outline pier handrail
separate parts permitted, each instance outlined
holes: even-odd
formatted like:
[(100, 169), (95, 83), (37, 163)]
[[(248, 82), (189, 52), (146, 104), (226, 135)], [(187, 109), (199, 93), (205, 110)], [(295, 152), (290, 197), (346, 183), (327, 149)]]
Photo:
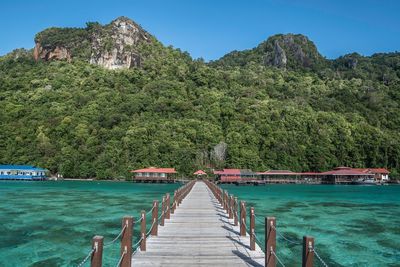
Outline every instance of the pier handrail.
[[(158, 201), (154, 199), (152, 207), (149, 211), (141, 211), (140, 219), (135, 221), (133, 217), (129, 216), (124, 216), (122, 220), (122, 225), (121, 230), (113, 240), (105, 244), (103, 243), (104, 237), (95, 235), (92, 240), (92, 248), (82, 261), (76, 266), (81, 267), (90, 259), (91, 259), (90, 267), (102, 267), (102, 260), (103, 248), (106, 248), (113, 244), (119, 239), (121, 239), (121, 251), (119, 259), (116, 266), (121, 267), (131, 267), (131, 263), (132, 255), (139, 249), (146, 252), (146, 241), (149, 236), (158, 234), (158, 221), (160, 221), (160, 226), (164, 226), (165, 219), (170, 219), (170, 213), (173, 213), (194, 186), (196, 180), (192, 180), (175, 190), (172, 206), (170, 208), (171, 201), (169, 192), (162, 196), (160, 216), (158, 216)], [(141, 228), (139, 237), (139, 240), (132, 246), (133, 229), (135, 223), (141, 223)], [(146, 216), (151, 213), (152, 215), (152, 224), (146, 233)]]
[(295, 241), (286, 237), (277, 230), (275, 217), (265, 217), (263, 222), (255, 214), (254, 207), (250, 207), (249, 218), (251, 227), (247, 228), (246, 223), (246, 202), (240, 200), (240, 216), (238, 216), (238, 198), (233, 195), (229, 195), (228, 191), (222, 189), (214, 183), (204, 179), (204, 181), (223, 209), (225, 209), (231, 219), (231, 214), (235, 222), (233, 223), (236, 227), (240, 223), (240, 235), (245, 236), (247, 235), (246, 229), (249, 229), (250, 243), (250, 250), (255, 250), (255, 243), (257, 242), (261, 249), (262, 243), (256, 234), (255, 227), (256, 221), (265, 226), (265, 267), (275, 267), (277, 261), (281, 266), (285, 266), (283, 262), (276, 253), (276, 234), (283, 239), (290, 243), (297, 245), (303, 245), (302, 262), (302, 267), (313, 267), (314, 261), (314, 254), (324, 267), (329, 267), (315, 250), (314, 242), (314, 238), (309, 236), (303, 236), (303, 241)]

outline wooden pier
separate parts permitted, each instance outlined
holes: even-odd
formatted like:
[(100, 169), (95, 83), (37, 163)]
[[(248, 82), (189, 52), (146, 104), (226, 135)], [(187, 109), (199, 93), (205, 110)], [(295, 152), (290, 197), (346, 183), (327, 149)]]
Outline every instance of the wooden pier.
[(196, 182), (191, 191), (170, 219), (166, 221), (164, 227), (160, 227), (157, 236), (152, 236), (147, 242), (147, 247), (145, 252), (138, 250), (132, 257), (132, 266), (249, 266), (263, 266), (264, 262), (264, 254), (257, 244), (255, 250), (250, 249), (250, 238), (248, 234), (245, 236), (240, 236), (240, 227), (234, 225), (234, 219), (229, 219), (229, 215), (223, 208), (210, 190), (204, 182)]
[[(286, 237), (277, 228), (277, 221), (275, 217), (256, 217), (254, 208), (247, 209), (245, 200), (238, 202), (237, 198), (210, 181), (204, 180), (192, 180), (174, 191), (173, 199), (168, 192), (163, 196), (160, 207), (158, 200), (154, 200), (152, 207), (149, 211), (142, 211), (138, 217), (126, 216), (122, 218), (121, 230), (118, 235), (109, 242), (104, 242), (104, 236), (93, 236), (91, 250), (77, 267), (82, 267), (90, 260), (90, 267), (103, 267), (102, 259), (103, 249), (120, 240), (120, 255), (116, 267), (150, 266), (257, 266), (276, 267), (278, 262), (281, 266), (285, 266), (277, 254), (277, 236), (296, 245), (302, 246), (303, 250), (301, 261), (303, 267), (312, 267), (314, 263), (314, 254), (323, 266), (328, 266), (319, 255), (315, 249), (313, 237), (303, 236), (303, 240), (291, 240)], [(260, 241), (256, 234), (256, 220), (265, 230), (264, 243)], [(134, 230), (134, 224), (140, 224), (140, 230), (137, 234)], [(267, 250), (262, 250), (260, 244)], [(133, 244), (135, 237), (137, 241)]]

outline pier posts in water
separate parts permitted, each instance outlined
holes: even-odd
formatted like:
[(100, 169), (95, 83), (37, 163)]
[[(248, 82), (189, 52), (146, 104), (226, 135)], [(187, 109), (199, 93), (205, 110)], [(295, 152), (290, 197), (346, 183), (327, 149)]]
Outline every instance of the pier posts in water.
[(242, 236), (246, 236), (246, 225), (245, 227), (246, 219), (246, 205), (245, 201), (241, 201), (240, 204), (240, 235)]
[(250, 230), (249, 228), (250, 236), (250, 250), (255, 250), (256, 245), (255, 236), (255, 218), (254, 207), (251, 207), (250, 210)]
[(168, 193), (167, 192), (166, 197), (167, 197), (166, 206), (167, 209), (165, 218), (168, 219), (170, 219), (170, 212), (171, 214), (170, 207), (170, 194)]
[(104, 238), (103, 236), (102, 236), (94, 236), (92, 240), (92, 249), (94, 249), (94, 250), (91, 257), (91, 267), (101, 267), (102, 265), (103, 244)]
[(122, 220), (122, 226), (121, 247), (121, 254), (122, 260), (120, 266), (123, 267), (130, 267), (131, 265), (132, 246), (133, 224), (133, 217), (129, 216), (124, 216)]
[(309, 236), (304, 236), (303, 239), (303, 250), (302, 263), (302, 267), (313, 267), (314, 253), (314, 238)]
[(159, 201), (155, 200), (153, 202), (152, 220), (152, 222), (151, 235), (156, 236), (158, 235), (158, 202)]
[(265, 266), (268, 267), (275, 267), (276, 265), (275, 252), (276, 254), (276, 221), (275, 217), (266, 217), (265, 220)]
[(140, 243), (140, 250), (142, 251), (146, 251), (146, 212), (142, 210), (141, 213), (141, 237), (142, 241)]

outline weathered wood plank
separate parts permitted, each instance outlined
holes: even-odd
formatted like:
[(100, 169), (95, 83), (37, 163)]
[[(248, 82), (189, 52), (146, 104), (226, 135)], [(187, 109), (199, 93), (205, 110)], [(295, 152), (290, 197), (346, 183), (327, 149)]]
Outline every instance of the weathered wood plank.
[(227, 214), (220, 205), (206, 185), (202, 182), (197, 182), (191, 191), (171, 216), (170, 220), (165, 220), (165, 225), (158, 228), (158, 236), (152, 236), (147, 241), (147, 251), (142, 251), (138, 250), (132, 257), (132, 266), (246, 266), (263, 266), (264, 260), (264, 254), (258, 244), (254, 251), (250, 250), (250, 240), (249, 235), (241, 236), (239, 227), (234, 225), (233, 219), (229, 219)]

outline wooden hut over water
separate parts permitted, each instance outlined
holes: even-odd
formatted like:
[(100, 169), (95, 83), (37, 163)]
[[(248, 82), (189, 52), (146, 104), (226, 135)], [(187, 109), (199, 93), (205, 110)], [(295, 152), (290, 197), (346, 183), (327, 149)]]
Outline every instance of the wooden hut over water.
[(133, 181), (137, 182), (158, 183), (172, 183), (176, 182), (175, 175), (177, 173), (174, 168), (162, 168), (151, 167), (147, 168), (135, 170), (132, 170), (129, 172), (134, 173), (133, 180)]
[(193, 175), (194, 175), (198, 178), (196, 179), (201, 179), (206, 177), (207, 175), (207, 173), (202, 170), (199, 170), (193, 173)]
[(253, 183), (258, 180), (258, 175), (251, 170), (247, 169), (224, 169), (219, 171), (213, 171), (216, 176), (216, 180), (220, 183), (231, 183), (240, 184), (249, 183)]

